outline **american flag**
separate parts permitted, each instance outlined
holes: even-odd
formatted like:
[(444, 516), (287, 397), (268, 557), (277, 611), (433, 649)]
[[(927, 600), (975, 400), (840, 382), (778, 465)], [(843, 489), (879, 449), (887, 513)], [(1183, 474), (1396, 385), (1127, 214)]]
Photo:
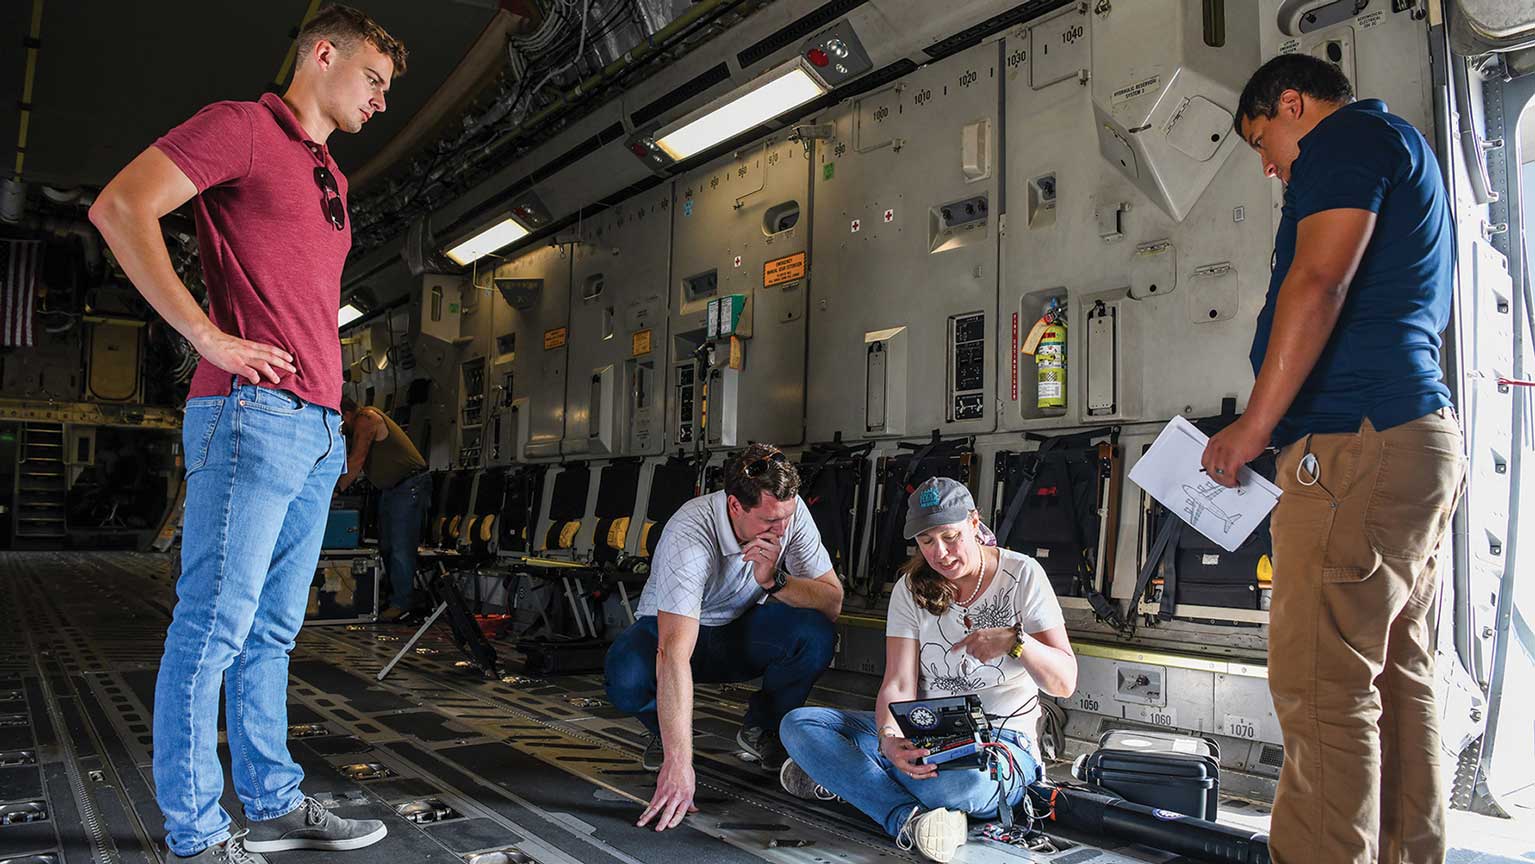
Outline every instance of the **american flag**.
[(0, 346), (33, 346), (33, 325), (37, 277), (42, 254), (42, 243), (36, 240), (7, 240), (0, 244), (0, 277), (3, 281), (3, 293), (0, 297)]

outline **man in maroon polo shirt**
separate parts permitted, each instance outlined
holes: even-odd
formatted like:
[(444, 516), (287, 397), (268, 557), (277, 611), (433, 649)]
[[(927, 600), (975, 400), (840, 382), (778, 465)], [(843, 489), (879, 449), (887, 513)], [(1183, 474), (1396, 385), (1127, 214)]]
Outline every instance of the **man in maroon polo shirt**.
[[(154, 708), (154, 778), (172, 853), (199, 861), (263, 862), (261, 853), (301, 849), (344, 851), (376, 843), (387, 831), (379, 821), (342, 819), (299, 791), (303, 773), (286, 749), (288, 654), (301, 627), (332, 490), (346, 463), (340, 427), (341, 356), (337, 328), (341, 274), (351, 243), (346, 180), (325, 145), (333, 131), (358, 132), (373, 113), (384, 110), (390, 81), (404, 71), (405, 49), (360, 11), (329, 6), (305, 24), (298, 37), (294, 80), (284, 95), (266, 94), (257, 102), (215, 102), (155, 142), (106, 186), (89, 213), (132, 282), (163, 318), (191, 342), (202, 358), (192, 382), (182, 427), (187, 489), (178, 598), (159, 671)], [(192, 199), (209, 307), (206, 315), (174, 272), (157, 220)], [(248, 829), (231, 836), (231, 818), (219, 805), (224, 779), (217, 751), (220, 684), (226, 693), (231, 771)]]

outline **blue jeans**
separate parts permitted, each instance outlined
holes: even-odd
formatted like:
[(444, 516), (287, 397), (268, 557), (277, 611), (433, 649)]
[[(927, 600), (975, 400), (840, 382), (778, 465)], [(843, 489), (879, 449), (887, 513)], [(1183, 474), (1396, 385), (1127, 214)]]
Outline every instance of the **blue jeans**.
[(407, 610), (418, 604), (412, 602), (413, 584), (424, 515), (432, 496), (432, 478), (430, 473), (421, 473), (382, 492), (379, 499), (379, 548), (391, 586), (390, 606)]
[(270, 820), (296, 809), (303, 800), (298, 786), (304, 775), (287, 750), (287, 692), (289, 655), (304, 618), (310, 586), (314, 578), (332, 490), (346, 463), (339, 412), (304, 402), (287, 392), (240, 383), (229, 396), (191, 398), (186, 405), (182, 434), (187, 482), (178, 598), (158, 674), (153, 719), (153, 769), (158, 803), (166, 820), (167, 844), (177, 855), (190, 856), (229, 837), (230, 817), (219, 804), (224, 784), (217, 748), (220, 687), (223, 683), (233, 783), (249, 820)]
[[(857, 712), (807, 706), (790, 712), (781, 725), (780, 736), (788, 755), (818, 783), (879, 823), (894, 838), (914, 808), (960, 810), (978, 818), (989, 819), (998, 816), (999, 783), (979, 769), (944, 769), (933, 778), (914, 779), (901, 772), (881, 753), (873, 712)], [(1000, 735), (1024, 776), (1007, 778), (1008, 804), (1014, 807), (1024, 797), (1027, 785), (1040, 779), (1043, 773), (1027, 736), (1005, 729)]]
[[(695, 683), (731, 683), (762, 677), (762, 688), (750, 698), (743, 726), (777, 730), (784, 714), (804, 704), (817, 680), (831, 664), (836, 636), (831, 622), (819, 611), (770, 602), (754, 607), (733, 622), (720, 626), (701, 626), (690, 664)], [(642, 616), (613, 643), (606, 657), (606, 693), (616, 710), (635, 715), (652, 734), (659, 734), (656, 699), (657, 617)]]

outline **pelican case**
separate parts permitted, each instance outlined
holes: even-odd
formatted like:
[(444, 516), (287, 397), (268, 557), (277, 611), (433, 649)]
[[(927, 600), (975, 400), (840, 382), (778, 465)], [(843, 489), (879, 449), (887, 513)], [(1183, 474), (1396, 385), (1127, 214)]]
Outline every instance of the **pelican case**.
[(1219, 796), (1219, 752), (1217, 743), (1207, 738), (1136, 730), (1113, 730), (1103, 735), (1096, 751), (1086, 756), (1080, 779), (1097, 785), (1131, 802), (1216, 822)]

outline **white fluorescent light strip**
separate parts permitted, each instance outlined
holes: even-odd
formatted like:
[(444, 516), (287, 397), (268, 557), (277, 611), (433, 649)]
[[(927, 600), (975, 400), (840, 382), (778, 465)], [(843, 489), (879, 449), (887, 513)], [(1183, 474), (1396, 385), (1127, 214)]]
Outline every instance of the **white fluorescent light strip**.
[(352, 304), (348, 303), (340, 308), (338, 318), (338, 329), (363, 316), (364, 312)]
[(657, 140), (656, 144), (668, 153), (673, 160), (682, 160), (750, 129), (824, 94), (827, 90), (802, 68), (794, 67), (785, 74), (760, 86)]
[(530, 232), (510, 216), (447, 250), (446, 255), (461, 266), (467, 265), (526, 236)]

